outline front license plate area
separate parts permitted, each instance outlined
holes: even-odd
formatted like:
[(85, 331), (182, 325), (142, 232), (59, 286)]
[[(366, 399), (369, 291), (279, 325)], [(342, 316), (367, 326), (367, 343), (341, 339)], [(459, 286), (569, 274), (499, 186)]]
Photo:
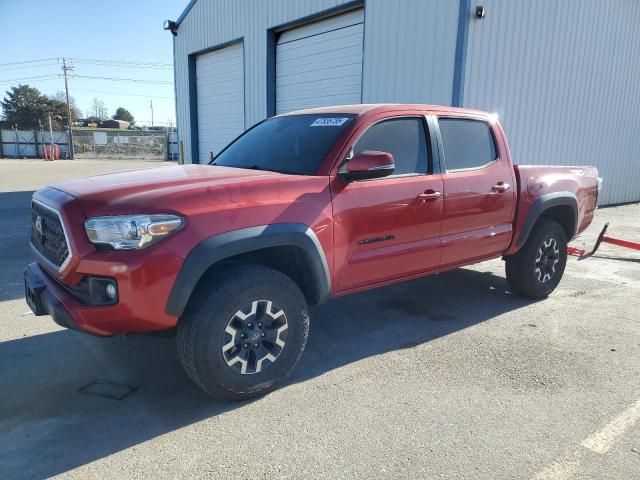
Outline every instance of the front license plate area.
[(30, 308), (36, 316), (45, 315), (46, 313), (44, 310), (41, 299), (41, 292), (45, 289), (44, 285), (40, 286), (41, 285), (36, 286), (30, 285), (29, 279), (25, 279), (25, 298), (26, 302)]

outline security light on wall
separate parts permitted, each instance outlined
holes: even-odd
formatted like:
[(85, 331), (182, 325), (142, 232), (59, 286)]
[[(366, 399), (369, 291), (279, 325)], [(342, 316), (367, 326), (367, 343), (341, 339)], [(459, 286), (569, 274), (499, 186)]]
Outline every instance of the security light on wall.
[(481, 5), (477, 6), (476, 7), (475, 12), (475, 16), (478, 18), (484, 18), (485, 16), (485, 7)]
[(168, 20), (164, 20), (163, 26), (164, 30), (169, 30), (175, 37), (177, 34), (177, 25), (175, 21)]

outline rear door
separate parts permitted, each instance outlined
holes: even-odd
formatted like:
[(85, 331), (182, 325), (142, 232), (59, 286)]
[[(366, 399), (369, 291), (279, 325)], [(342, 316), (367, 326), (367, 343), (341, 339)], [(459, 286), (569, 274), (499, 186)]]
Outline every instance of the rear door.
[(510, 241), (516, 200), (514, 172), (505, 149), (497, 142), (491, 126), (484, 118), (439, 117), (438, 121), (444, 165), (443, 186), (444, 199), (442, 223), (442, 266), (459, 264), (483, 258), (500, 255), (507, 247)]

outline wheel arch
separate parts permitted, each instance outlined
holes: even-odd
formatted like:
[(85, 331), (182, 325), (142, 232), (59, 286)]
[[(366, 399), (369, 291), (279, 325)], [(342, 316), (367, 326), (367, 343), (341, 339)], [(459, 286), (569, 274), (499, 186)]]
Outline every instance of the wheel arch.
[(542, 218), (546, 218), (558, 222), (563, 228), (569, 242), (574, 236), (578, 227), (578, 203), (575, 194), (571, 192), (557, 192), (543, 195), (536, 199), (528, 213), (518, 236), (514, 242), (516, 250), (520, 250), (526, 242), (538, 221)]
[(309, 226), (297, 223), (282, 223), (244, 228), (216, 235), (203, 240), (189, 253), (182, 266), (172, 289), (165, 308), (166, 312), (177, 317), (182, 315), (193, 293), (201, 282), (217, 267), (232, 263), (242, 263), (261, 264), (275, 269), (290, 276), (301, 288), (309, 304), (320, 304), (328, 298), (331, 287), (330, 273), (325, 255), (317, 236)]

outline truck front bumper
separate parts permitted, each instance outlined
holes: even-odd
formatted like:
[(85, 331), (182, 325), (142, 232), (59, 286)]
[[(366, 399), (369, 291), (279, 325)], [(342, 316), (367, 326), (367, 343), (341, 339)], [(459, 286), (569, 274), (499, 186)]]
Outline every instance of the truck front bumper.
[(80, 330), (80, 329), (65, 307), (61, 299), (55, 296), (52, 289), (45, 282), (43, 273), (35, 262), (26, 267), (24, 271), (25, 297), (27, 303), (36, 316), (50, 315), (57, 324), (63, 327), (71, 329)]
[[(38, 264), (34, 262), (28, 265), (24, 270), (25, 300), (33, 312), (37, 316), (50, 315), (57, 324), (63, 327), (76, 330), (83, 330), (73, 318), (65, 304), (72, 306), (75, 300), (71, 295), (67, 293), (46, 275)], [(106, 332), (90, 332), (90, 333), (106, 335)]]
[[(141, 333), (163, 330), (174, 327), (178, 319), (163, 312), (163, 306), (153, 294), (153, 288), (147, 284), (148, 297), (145, 293), (145, 289), (131, 289), (130, 272), (125, 271), (113, 277), (120, 288), (117, 301), (111, 304), (96, 305), (87, 300), (89, 293), (79, 295), (77, 287), (68, 286), (55, 279), (35, 261), (26, 267), (24, 271), (25, 297), (27, 303), (36, 316), (49, 315), (59, 326), (100, 336), (108, 336), (116, 334)], [(105, 272), (96, 272), (103, 275)]]

